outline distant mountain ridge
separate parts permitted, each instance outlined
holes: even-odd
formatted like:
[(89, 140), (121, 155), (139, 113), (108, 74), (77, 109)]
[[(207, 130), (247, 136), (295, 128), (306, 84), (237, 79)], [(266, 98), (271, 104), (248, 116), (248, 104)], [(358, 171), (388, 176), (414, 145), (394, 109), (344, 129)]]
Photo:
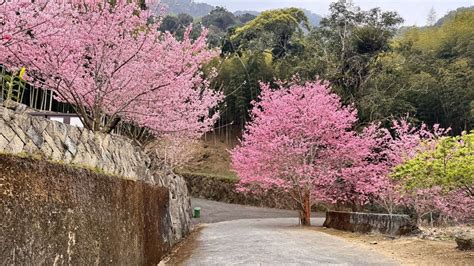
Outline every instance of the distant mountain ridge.
[(301, 8), (307, 17), (309, 21), (310, 24), (315, 27), (319, 26), (321, 21), (323, 17), (320, 15), (312, 12), (312, 11), (305, 9)]
[(458, 12), (470, 10), (474, 10), (474, 6), (469, 6), (471, 7), (461, 7), (455, 10), (453, 10), (449, 12), (444, 16), (437, 21), (434, 25), (435, 26), (439, 27), (446, 21), (450, 19), (455, 16)]
[[(312, 11), (303, 8), (299, 8), (304, 12), (307, 17), (309, 21), (312, 26), (319, 26), (320, 23), (323, 17), (321, 15), (313, 13)], [(250, 14), (257, 16), (261, 13), (261, 12), (249, 10), (241, 10), (233, 12), (236, 16), (242, 15), (247, 13)]]
[[(162, 0), (162, 2), (168, 6), (167, 13), (172, 14), (176, 14), (185, 13), (190, 15), (194, 17), (202, 17), (208, 15), (212, 10), (216, 8), (215, 6), (205, 3), (197, 3), (192, 0)], [(322, 16), (314, 13), (306, 9), (302, 9), (307, 17), (311, 25), (315, 26), (319, 26)], [(235, 16), (239, 16), (248, 13), (257, 16), (262, 12), (251, 10), (240, 10), (233, 12)]]
[(414, 25), (410, 26), (403, 26), (399, 28), (397, 32), (397, 36), (402, 36), (409, 30), (415, 27), (419, 29), (426, 29), (432, 27), (440, 27), (446, 22), (455, 17), (459, 12), (468, 11), (474, 11), (474, 6), (469, 6), (471, 7), (461, 7), (454, 10), (449, 11), (447, 14), (440, 18), (432, 25), (418, 26)]
[(250, 10), (239, 10), (232, 13), (237, 16), (245, 14), (249, 14), (257, 16), (262, 12)]
[(167, 5), (167, 13), (172, 14), (178, 14), (183, 13), (188, 14), (194, 17), (202, 17), (210, 13), (215, 7), (211, 5), (204, 3), (197, 3), (192, 0), (162, 0), (163, 4)]

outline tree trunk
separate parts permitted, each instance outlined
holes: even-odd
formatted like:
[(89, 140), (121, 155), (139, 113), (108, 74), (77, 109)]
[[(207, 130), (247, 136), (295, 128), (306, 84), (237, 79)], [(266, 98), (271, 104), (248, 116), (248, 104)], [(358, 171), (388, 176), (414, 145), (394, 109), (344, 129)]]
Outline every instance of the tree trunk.
[(117, 126), (121, 120), (121, 118), (120, 117), (116, 117), (114, 118), (110, 118), (112, 119), (104, 129), (103, 128), (104, 133), (108, 134), (112, 132)]
[(358, 205), (356, 203), (352, 203), (351, 206), (352, 213), (353, 212), (358, 212), (359, 210)]
[(311, 224), (311, 220), (310, 222), (311, 216), (311, 205), (310, 196), (309, 192), (305, 192), (305, 193), (303, 196), (302, 209), (299, 213), (301, 225), (306, 226), (310, 226)]

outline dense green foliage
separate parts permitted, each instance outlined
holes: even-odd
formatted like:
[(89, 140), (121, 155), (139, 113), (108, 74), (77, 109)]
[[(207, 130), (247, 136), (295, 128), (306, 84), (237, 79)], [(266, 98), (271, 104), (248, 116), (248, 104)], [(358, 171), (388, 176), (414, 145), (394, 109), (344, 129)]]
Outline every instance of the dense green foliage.
[(218, 68), (218, 76), (213, 82), (214, 88), (223, 90), (226, 96), (226, 100), (222, 114), (222, 122), (226, 124), (234, 124), (242, 127), (248, 116), (252, 101), (256, 100), (259, 94), (259, 82), (273, 82), (280, 79), (287, 79), (294, 75), (305, 49), (305, 38), (304, 31), (308, 32), (310, 28), (308, 21), (303, 11), (294, 8), (262, 12), (258, 17), (242, 26), (229, 29), (221, 47), (222, 53), (220, 58), (216, 58), (210, 66)]
[(382, 54), (376, 62), (371, 66), (372, 78), (367, 82), (366, 91), (361, 97), (359, 107), (366, 120), (379, 120), (393, 115), (397, 116), (409, 112), (414, 114), (417, 119), (432, 124), (439, 123), (444, 127), (452, 127), (454, 133), (458, 134), (464, 130), (469, 130), (473, 128), (474, 118), (472, 111), (474, 100), (474, 32), (471, 27), (474, 23), (474, 9), (462, 10), (446, 19), (444, 23), (438, 27), (416, 28), (410, 28), (391, 42), (390, 50)]
[[(272, 57), (278, 59), (290, 54), (298, 51), (302, 47), (294, 39), (295, 35), (301, 37), (304, 29), (308, 30), (310, 26), (308, 21), (302, 10), (295, 8), (289, 8), (280, 10), (266, 11), (261, 13), (258, 17), (244, 25), (234, 30), (230, 35), (228, 41), (232, 44), (224, 47), (223, 52), (236, 52), (248, 50), (257, 51), (263, 53), (271, 53)], [(226, 47), (230, 50), (225, 50)]]
[[(160, 30), (163, 31), (167, 31), (176, 36), (180, 38), (182, 38), (185, 31), (187, 27), (188, 27), (192, 24), (194, 20), (193, 17), (187, 14), (182, 13), (175, 16), (169, 15), (163, 18), (162, 24), (160, 26)], [(199, 36), (199, 33), (196, 33), (195, 36)]]
[(202, 18), (202, 25), (209, 29), (208, 41), (211, 47), (218, 47), (222, 45), (225, 39), (225, 37), (228, 31), (237, 26), (248, 22), (252, 20), (256, 17), (248, 13), (237, 16), (225, 9), (226, 8), (218, 7)]
[(160, 28), (161, 31), (167, 31), (178, 37), (182, 37), (184, 30), (192, 24), (193, 24), (193, 29), (192, 36), (197, 37), (199, 36), (203, 27), (207, 28), (209, 32), (208, 37), (208, 43), (210, 47), (219, 47), (223, 44), (226, 35), (228, 31), (235, 27), (240, 26), (254, 19), (254, 15), (248, 13), (244, 13), (239, 15), (235, 15), (224, 8), (220, 7), (217, 7), (207, 14), (200, 18), (195, 19), (190, 15), (186, 13), (172, 14), (168, 15), (163, 18), (163, 22)]
[[(329, 15), (321, 20), (318, 27), (312, 27), (304, 10), (293, 8), (265, 11), (256, 16), (244, 13), (236, 15), (219, 6), (207, 15), (194, 21), (194, 36), (198, 36), (202, 25), (209, 29), (208, 43), (211, 47), (220, 48), (221, 56), (213, 60), (207, 69), (217, 68), (218, 76), (211, 82), (214, 89), (223, 91), (226, 96), (222, 109), (220, 125), (233, 124), (242, 128), (248, 117), (248, 111), (259, 94), (259, 82), (269, 82), (275, 87), (277, 80), (291, 80), (295, 76), (302, 81), (313, 80), (317, 77), (330, 82), (333, 88), (341, 97), (345, 104), (355, 104), (359, 112), (360, 126), (376, 120), (388, 125), (393, 118), (409, 116), (414, 122), (425, 121), (429, 126), (437, 123), (446, 128), (451, 127), (454, 135), (474, 128), (474, 29), (474, 8), (461, 8), (449, 13), (431, 26), (399, 28), (403, 20), (396, 12), (388, 12), (378, 9), (362, 10), (350, 1), (341, 0), (331, 4)], [(162, 29), (180, 37), (193, 20), (189, 15), (181, 15), (164, 17)]]
[[(222, 57), (214, 60), (211, 65), (217, 68), (219, 74), (213, 83), (214, 88), (223, 90), (227, 97), (222, 118), (223, 124), (240, 124), (248, 119), (248, 112), (252, 101), (257, 99), (259, 81), (274, 83), (279, 80), (289, 80), (296, 75), (300, 81), (313, 80), (317, 77), (329, 81), (346, 104), (355, 104), (359, 112), (360, 125), (377, 120), (387, 124), (395, 117), (408, 116), (416, 122), (423, 121), (430, 125), (438, 123), (443, 127), (451, 127), (454, 135), (474, 127), (474, 30), (474, 9), (465, 8), (449, 14), (433, 26), (420, 28), (414, 27), (401, 29), (402, 18), (396, 12), (386, 12), (376, 8), (366, 11), (362, 10), (348, 1), (341, 0), (331, 5), (330, 14), (322, 20), (319, 27), (311, 27), (303, 11), (293, 8), (267, 11), (241, 26), (237, 23), (220, 31)], [(218, 44), (213, 38), (211, 33), (211, 44)]]
[(474, 197), (474, 130), (469, 134), (464, 134), (461, 136), (440, 138), (434, 147), (428, 147), (425, 151), (421, 152), (412, 159), (397, 167), (394, 172), (393, 177), (400, 180), (404, 180), (405, 189), (409, 190), (429, 188), (435, 186), (439, 186), (446, 190), (451, 190), (462, 189)]

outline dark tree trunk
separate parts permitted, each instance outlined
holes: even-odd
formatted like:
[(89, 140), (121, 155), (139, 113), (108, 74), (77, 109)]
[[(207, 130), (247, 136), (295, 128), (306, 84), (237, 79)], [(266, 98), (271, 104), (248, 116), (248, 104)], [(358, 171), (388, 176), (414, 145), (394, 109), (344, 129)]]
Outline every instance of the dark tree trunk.
[(351, 204), (352, 213), (353, 212), (358, 212), (359, 210), (359, 209), (356, 203), (355, 203)]
[(299, 213), (301, 225), (306, 226), (310, 226), (311, 224), (311, 203), (310, 196), (309, 192), (305, 192), (305, 193), (303, 196), (302, 209)]
[(358, 212), (362, 210), (362, 205), (361, 205), (355, 200), (353, 200), (350, 205), (352, 212)]
[(121, 118), (120, 117), (116, 117), (112, 119), (104, 129), (104, 133), (108, 134), (112, 132), (117, 126), (121, 120)]

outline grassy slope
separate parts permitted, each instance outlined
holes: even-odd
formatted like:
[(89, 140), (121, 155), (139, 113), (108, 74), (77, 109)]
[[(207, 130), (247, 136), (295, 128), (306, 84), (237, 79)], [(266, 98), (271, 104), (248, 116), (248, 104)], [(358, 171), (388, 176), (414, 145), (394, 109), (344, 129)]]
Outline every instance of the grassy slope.
[(228, 150), (232, 148), (227, 144), (224, 141), (216, 139), (212, 140), (201, 140), (199, 144), (197, 149), (196, 154), (192, 160), (183, 168), (178, 171), (180, 172), (191, 173), (206, 176), (221, 178), (225, 178), (236, 179), (238, 178), (235, 173), (231, 170), (230, 161), (230, 155)]

